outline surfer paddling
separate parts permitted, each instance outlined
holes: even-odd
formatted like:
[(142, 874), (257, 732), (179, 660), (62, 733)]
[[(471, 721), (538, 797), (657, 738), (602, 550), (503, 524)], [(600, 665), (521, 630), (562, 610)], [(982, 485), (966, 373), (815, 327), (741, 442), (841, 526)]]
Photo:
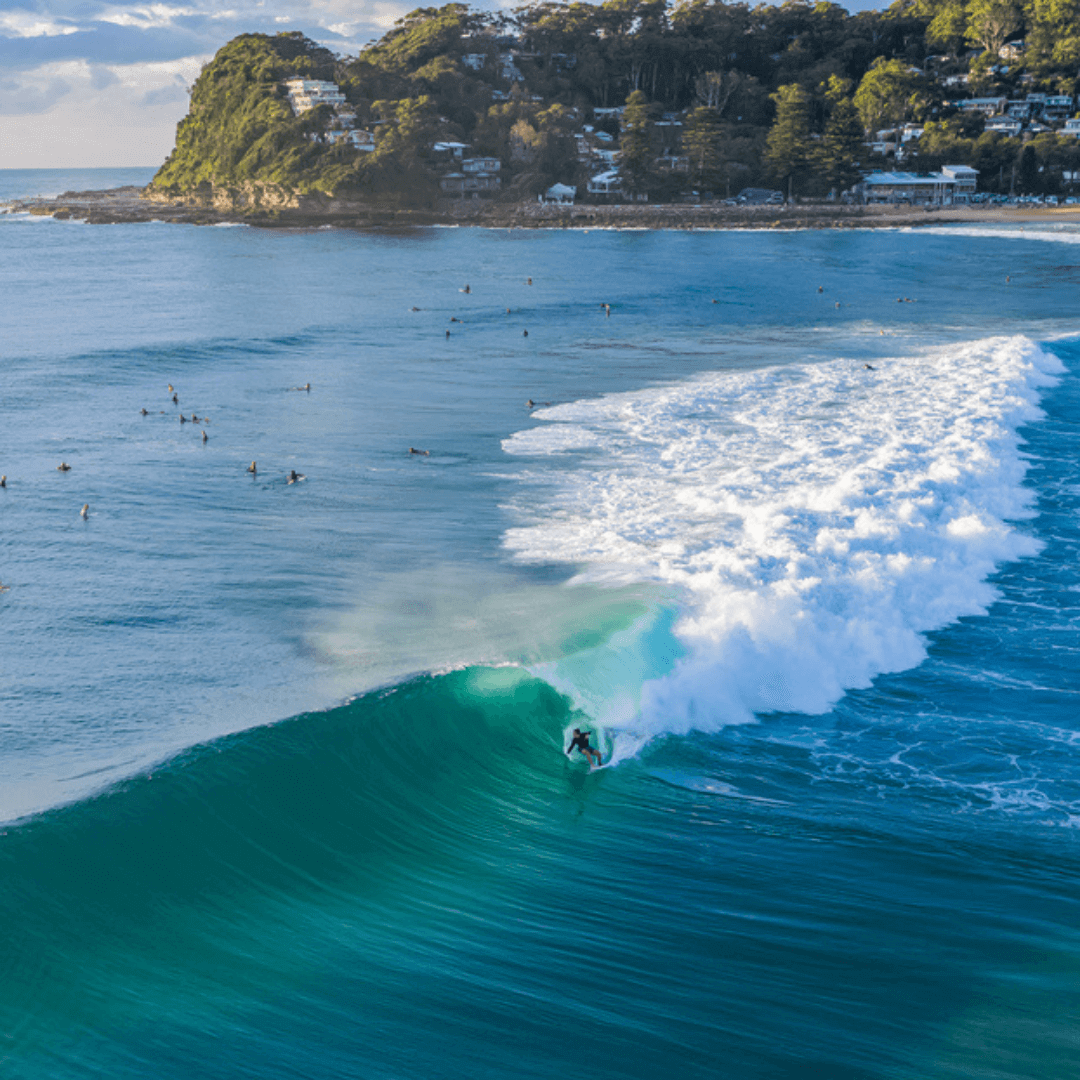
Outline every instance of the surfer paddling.
[(600, 751), (592, 747), (589, 742), (590, 732), (583, 732), (575, 727), (571, 742), (566, 752), (569, 757), (572, 753), (576, 746), (589, 761), (591, 768), (594, 764), (593, 759), (595, 755), (595, 766), (599, 767), (602, 763)]

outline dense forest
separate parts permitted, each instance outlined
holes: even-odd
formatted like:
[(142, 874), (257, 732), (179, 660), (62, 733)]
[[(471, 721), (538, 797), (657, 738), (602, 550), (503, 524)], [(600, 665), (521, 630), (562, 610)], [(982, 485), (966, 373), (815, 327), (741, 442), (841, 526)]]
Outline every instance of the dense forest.
[[(809, 197), (844, 190), (868, 169), (893, 167), (895, 161), (871, 150), (876, 132), (912, 123), (923, 130), (904, 147), (903, 169), (926, 172), (946, 162), (979, 168), (981, 190), (1057, 191), (1080, 171), (1078, 140), (1049, 129), (1017, 136), (985, 129), (984, 115), (957, 107), (958, 98), (1076, 93), (1080, 60), (1080, 0), (898, 0), (884, 11), (851, 14), (835, 3), (791, 0), (778, 6), (695, 0), (611, 0), (597, 4), (542, 1), (505, 13), (478, 12), (456, 3), (413, 11), (357, 57), (339, 57), (297, 33), (240, 35), (221, 49), (192, 88), (190, 112), (178, 127), (176, 148), (153, 181), (163, 192), (257, 181), (304, 191), (349, 192), (388, 202), (430, 204), (439, 194), (440, 142), (467, 143), (470, 154), (498, 157), (502, 198), (532, 197), (556, 181), (584, 187), (606, 146), (615, 149), (625, 194), (674, 199), (689, 189), (721, 197), (748, 185), (769, 184)], [(282, 82), (294, 76), (336, 81), (359, 125), (375, 134), (374, 150), (366, 153), (325, 138), (336, 119), (327, 105), (294, 116)]]

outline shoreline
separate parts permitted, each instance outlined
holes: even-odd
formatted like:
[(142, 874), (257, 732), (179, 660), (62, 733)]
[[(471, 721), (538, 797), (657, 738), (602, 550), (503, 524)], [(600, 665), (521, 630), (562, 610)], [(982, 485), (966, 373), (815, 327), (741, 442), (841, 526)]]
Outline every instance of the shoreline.
[(515, 204), (446, 200), (427, 210), (395, 209), (322, 196), (298, 196), (277, 190), (213, 192), (213, 196), (150, 197), (138, 186), (99, 191), (67, 192), (52, 198), (17, 199), (7, 204), (8, 212), (101, 224), (161, 222), (203, 225), (242, 224), (265, 228), (418, 228), (440, 226), (465, 226), (498, 229), (696, 230), (898, 228), (942, 224), (1018, 224), (1080, 221), (1080, 206), (1027, 208), (970, 206), (950, 207), (851, 206), (819, 203), (788, 206), (728, 206), (720, 204), (679, 204), (549, 205), (528, 201)]

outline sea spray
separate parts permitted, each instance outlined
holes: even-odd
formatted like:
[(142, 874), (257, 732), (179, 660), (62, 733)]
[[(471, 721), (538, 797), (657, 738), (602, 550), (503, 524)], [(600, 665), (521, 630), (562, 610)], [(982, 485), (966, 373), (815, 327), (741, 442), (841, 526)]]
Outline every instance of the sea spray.
[[(620, 730), (615, 756), (624, 756), (656, 734), (722, 727), (777, 710), (822, 714), (848, 689), (868, 686), (875, 675), (912, 668), (925, 657), (925, 633), (987, 609), (997, 594), (987, 579), (999, 563), (1036, 554), (1039, 542), (1010, 523), (1033, 516), (1019, 426), (1039, 418), (1038, 395), (1064, 367), (1024, 337), (991, 339), (867, 364), (849, 359), (703, 376), (686, 383), (538, 410), (539, 425), (504, 441), (506, 452), (522, 458), (565, 455), (568, 465), (541, 505), (516, 504), (524, 522), (506, 533), (504, 543), (520, 560), (578, 563), (580, 582), (654, 582), (677, 597), (677, 616), (660, 610), (582, 657), (569, 657), (534, 668), (603, 724)], [(534, 493), (540, 477), (524, 469), (522, 479)]]

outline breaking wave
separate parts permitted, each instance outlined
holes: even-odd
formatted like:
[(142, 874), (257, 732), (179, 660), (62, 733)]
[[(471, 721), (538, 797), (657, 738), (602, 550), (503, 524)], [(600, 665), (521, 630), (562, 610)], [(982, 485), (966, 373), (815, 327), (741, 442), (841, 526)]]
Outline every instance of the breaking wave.
[(521, 561), (575, 563), (578, 582), (659, 584), (670, 600), (597, 648), (532, 667), (614, 735), (616, 761), (657, 735), (743, 723), (770, 711), (826, 712), (847, 689), (866, 687), (876, 675), (912, 668), (926, 656), (925, 633), (987, 610), (997, 594), (987, 579), (999, 564), (1038, 553), (1040, 543), (1014, 524), (1034, 516), (1019, 427), (1040, 417), (1039, 392), (1065, 370), (1060, 361), (1024, 337), (990, 339), (867, 364), (849, 359), (708, 375), (683, 384), (571, 403), (535, 412), (541, 423), (504, 441), (504, 450), (530, 463), (521, 470), (520, 525), (505, 533), (504, 543)]

